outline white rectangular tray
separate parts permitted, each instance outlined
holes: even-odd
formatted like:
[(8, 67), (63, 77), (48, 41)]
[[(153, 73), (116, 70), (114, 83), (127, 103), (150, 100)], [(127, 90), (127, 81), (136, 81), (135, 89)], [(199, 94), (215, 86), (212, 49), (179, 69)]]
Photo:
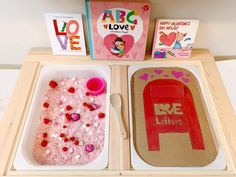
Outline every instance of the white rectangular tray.
[[(48, 65), (42, 67), (39, 76), (33, 96), (33, 97), (23, 130), (14, 160), (13, 165), (16, 170), (94, 170), (103, 169), (107, 167), (108, 161), (108, 149), (109, 127), (109, 108), (110, 100), (109, 102), (110, 90), (110, 67), (106, 65), (78, 65), (54, 64)], [(107, 84), (106, 107), (106, 118), (105, 133), (104, 146), (102, 151), (98, 157), (92, 162), (88, 164), (84, 165), (41, 165), (36, 162), (33, 157), (32, 152), (35, 134), (40, 122), (39, 122), (37, 118), (40, 117), (42, 100), (42, 96), (46, 93), (48, 86), (49, 81), (55, 79), (53, 80), (61, 79), (67, 77), (77, 77), (75, 76), (86, 77), (101, 77), (105, 80)]]

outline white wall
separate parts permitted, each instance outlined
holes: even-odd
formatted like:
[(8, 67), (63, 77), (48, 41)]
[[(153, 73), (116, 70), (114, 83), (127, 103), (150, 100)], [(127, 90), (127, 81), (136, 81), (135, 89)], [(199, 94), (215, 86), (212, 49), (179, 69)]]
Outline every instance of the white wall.
[[(47, 12), (70, 13), (81, 13), (85, 14), (84, 0), (6, 0), (1, 0), (0, 11), (0, 64), (21, 64), (31, 47), (48, 47), (50, 46), (45, 23), (43, 17), (43, 13)], [(194, 48), (207, 48), (211, 50), (214, 55), (236, 55), (236, 0), (156, 0), (152, 0), (153, 10), (151, 21), (148, 45), (148, 50), (151, 49), (154, 20), (156, 17), (167, 18), (200, 18), (200, 24)]]

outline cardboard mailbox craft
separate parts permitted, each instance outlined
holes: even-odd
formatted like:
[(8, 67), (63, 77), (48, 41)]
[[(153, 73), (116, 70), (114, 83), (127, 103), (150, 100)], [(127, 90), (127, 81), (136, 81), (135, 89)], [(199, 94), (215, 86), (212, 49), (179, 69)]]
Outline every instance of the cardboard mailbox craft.
[(204, 99), (197, 79), (194, 74), (186, 69), (175, 67), (160, 67), (158, 68), (144, 68), (137, 71), (133, 74), (131, 84), (132, 109), (133, 121), (133, 140), (135, 149), (139, 157), (148, 164), (157, 167), (201, 167), (209, 165), (210, 163), (214, 161), (217, 155), (217, 150), (209, 122), (208, 117), (209, 116), (205, 107)]
[(193, 150), (194, 149), (205, 149), (202, 135), (201, 131), (191, 92), (187, 86), (180, 82), (173, 79), (158, 79), (151, 82), (145, 86), (143, 94), (144, 104), (145, 118), (147, 138), (148, 142), (148, 147), (150, 151), (160, 150), (159, 137), (159, 133), (184, 133), (188, 132), (189, 134)]

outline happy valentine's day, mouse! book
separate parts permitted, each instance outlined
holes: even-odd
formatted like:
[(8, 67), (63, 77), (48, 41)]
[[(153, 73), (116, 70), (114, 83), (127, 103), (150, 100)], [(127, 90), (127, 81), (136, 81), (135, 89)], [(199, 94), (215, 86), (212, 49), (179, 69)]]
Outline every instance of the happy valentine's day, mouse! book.
[(151, 5), (149, 1), (134, 1), (130, 2), (124, 1), (106, 1), (90, 0), (86, 0), (86, 9), (88, 22), (89, 38), (90, 51), (92, 59), (104, 59), (127, 60), (143, 60), (145, 56), (147, 37), (149, 25), (149, 21), (151, 9)]
[(190, 57), (197, 30), (199, 22), (199, 20), (181, 19), (158, 19), (160, 20), (156, 20), (155, 30), (155, 34), (153, 46), (152, 57), (155, 58), (186, 58)]

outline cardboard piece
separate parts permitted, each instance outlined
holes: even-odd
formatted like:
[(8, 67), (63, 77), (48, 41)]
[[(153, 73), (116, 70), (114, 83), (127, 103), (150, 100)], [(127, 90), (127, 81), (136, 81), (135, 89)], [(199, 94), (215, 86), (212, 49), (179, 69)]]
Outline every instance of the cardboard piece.
[(183, 68), (169, 67), (164, 68), (149, 68), (141, 69), (135, 72), (132, 78), (131, 88), (132, 96), (134, 146), (140, 158), (150, 165), (158, 167), (202, 167), (207, 165), (214, 161), (217, 155), (217, 151), (208, 121), (202, 94), (197, 80), (191, 72)]

